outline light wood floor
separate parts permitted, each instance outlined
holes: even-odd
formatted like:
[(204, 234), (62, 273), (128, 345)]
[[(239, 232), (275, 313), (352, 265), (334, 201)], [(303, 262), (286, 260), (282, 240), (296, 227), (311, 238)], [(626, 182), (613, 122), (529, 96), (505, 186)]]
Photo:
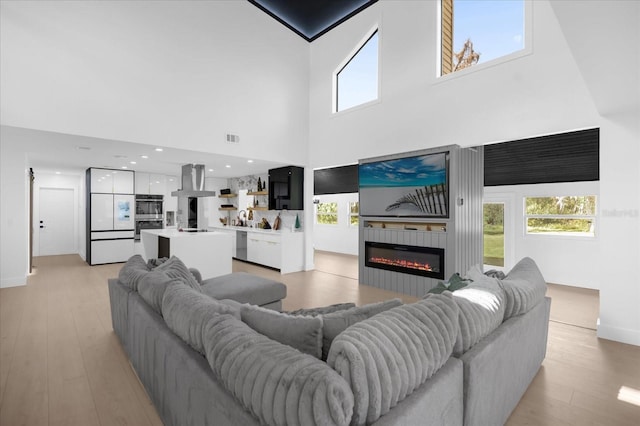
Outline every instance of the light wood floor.
[[(107, 283), (108, 278), (116, 276), (122, 264), (90, 267), (76, 255), (35, 258), (36, 273), (29, 277), (27, 286), (0, 290), (0, 425), (160, 425), (161, 421), (129, 366), (125, 355), (111, 328)], [(562, 318), (562, 322), (550, 321), (547, 356), (540, 371), (509, 420), (507, 425), (638, 425), (640, 418), (640, 347), (598, 339), (593, 329), (571, 325), (571, 318)], [(283, 304), (286, 310), (349, 301), (362, 304), (398, 296), (410, 303), (414, 298), (356, 284), (354, 257), (319, 252), (316, 257), (317, 271), (282, 275), (274, 271), (234, 261), (234, 271), (242, 270), (282, 280), (288, 286), (288, 295)], [(552, 307), (568, 304), (578, 313), (581, 309), (575, 301), (595, 294), (570, 288), (557, 288)], [(589, 314), (576, 322), (588, 324), (593, 316), (592, 301), (587, 303)], [(635, 404), (622, 401), (635, 399)]]

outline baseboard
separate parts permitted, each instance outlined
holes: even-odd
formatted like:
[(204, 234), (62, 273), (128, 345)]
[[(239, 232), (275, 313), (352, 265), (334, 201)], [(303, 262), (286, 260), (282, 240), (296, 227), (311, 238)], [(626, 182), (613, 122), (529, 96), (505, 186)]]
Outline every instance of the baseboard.
[(598, 324), (597, 329), (597, 336), (604, 339), (611, 340), (631, 345), (640, 346), (640, 330), (636, 330), (623, 328), (614, 327)]
[(13, 287), (22, 286), (26, 285), (27, 281), (26, 276), (25, 277), (3, 278), (0, 282), (0, 288), (8, 288)]

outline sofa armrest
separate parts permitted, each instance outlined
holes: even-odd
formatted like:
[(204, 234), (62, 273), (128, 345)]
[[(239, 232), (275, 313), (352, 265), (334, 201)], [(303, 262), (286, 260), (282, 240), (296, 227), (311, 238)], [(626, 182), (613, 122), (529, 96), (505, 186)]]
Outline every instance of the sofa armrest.
[(196, 280), (199, 284), (202, 284), (202, 276), (199, 270), (195, 268), (189, 268), (189, 270), (192, 274)]

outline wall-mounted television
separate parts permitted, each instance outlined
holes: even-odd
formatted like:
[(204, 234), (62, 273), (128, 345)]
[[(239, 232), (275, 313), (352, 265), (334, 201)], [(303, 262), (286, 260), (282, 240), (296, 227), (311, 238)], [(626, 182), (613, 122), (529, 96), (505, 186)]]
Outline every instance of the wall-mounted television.
[(448, 174), (449, 152), (435, 153), (376, 161), (361, 161), (358, 168), (359, 182), (359, 200), (361, 216), (397, 217), (433, 217), (444, 218), (449, 217), (449, 195)]

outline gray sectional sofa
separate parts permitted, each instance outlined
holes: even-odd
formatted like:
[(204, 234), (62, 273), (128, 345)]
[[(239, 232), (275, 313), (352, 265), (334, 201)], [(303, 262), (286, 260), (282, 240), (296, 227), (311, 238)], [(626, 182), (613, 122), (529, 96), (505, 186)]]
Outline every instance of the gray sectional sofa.
[(546, 352), (550, 299), (544, 297), (546, 284), (532, 259), (524, 259), (502, 280), (488, 278), (479, 270), (467, 272), (473, 282), (462, 290), (427, 296), (421, 301), (404, 305), (396, 300), (363, 307), (346, 304), (333, 309), (300, 311), (293, 315), (247, 305), (246, 294), (235, 301), (230, 275), (216, 298), (210, 282), (200, 284), (178, 260), (160, 272), (137, 259), (130, 259), (118, 278), (109, 280), (113, 328), (165, 425), (349, 425), (503, 425), (538, 371)]

